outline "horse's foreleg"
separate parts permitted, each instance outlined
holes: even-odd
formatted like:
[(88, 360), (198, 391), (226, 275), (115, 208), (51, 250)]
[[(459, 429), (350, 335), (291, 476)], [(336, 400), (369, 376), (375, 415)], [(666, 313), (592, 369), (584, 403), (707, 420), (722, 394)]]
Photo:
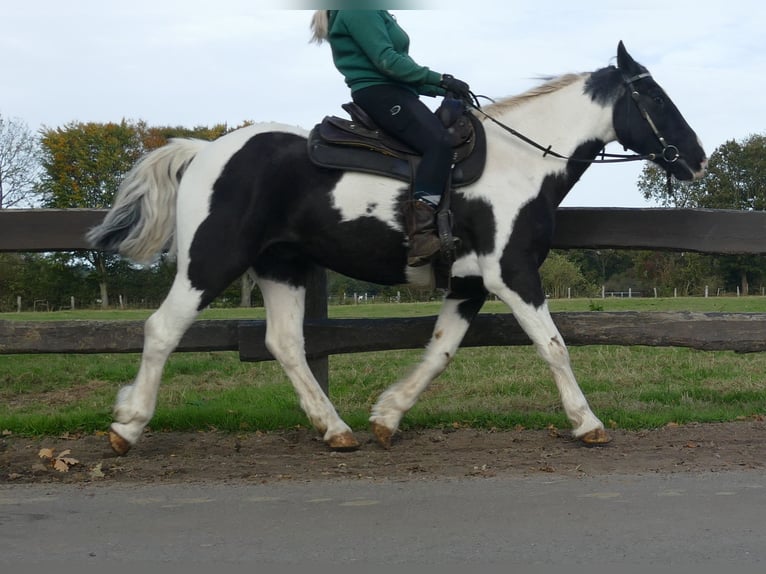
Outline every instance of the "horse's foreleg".
[(566, 345), (552, 319), (545, 301), (538, 307), (526, 302), (513, 291), (505, 290), (497, 294), (511, 308), (520, 325), (533, 342), (539, 354), (549, 365), (561, 398), (564, 410), (573, 427), (573, 435), (587, 444), (603, 444), (610, 441), (603, 424), (591, 410), (586, 399), (577, 382), (571, 367), (569, 355)]
[(300, 405), (313, 425), (323, 436), (325, 443), (334, 450), (352, 450), (358, 448), (359, 444), (348, 426), (339, 416), (309, 368), (305, 354), (303, 324), (305, 301), (305, 287), (294, 287), (268, 280), (258, 279), (258, 283), (262, 293), (266, 310), (267, 327), (265, 344), (267, 348), (281, 365), (291, 382), (298, 396)]
[(168, 357), (178, 344), (181, 338), (197, 316), (201, 292), (193, 289), (184, 275), (178, 274), (167, 297), (157, 311), (146, 321), (144, 329), (144, 345), (141, 362), (138, 373), (133, 384), (123, 387), (119, 392), (113, 411), (115, 422), (111, 425), (109, 439), (113, 450), (118, 454), (123, 455), (136, 443), (154, 413), (162, 373)]
[(422, 360), (409, 375), (384, 391), (372, 408), (370, 420), (372, 431), (383, 448), (390, 448), (392, 436), (396, 431), (404, 414), (413, 407), (420, 395), (428, 386), (448, 365), (455, 355), (471, 321), (479, 311), (485, 299), (486, 293), (481, 287), (480, 295), (470, 298), (455, 298), (449, 295), (442, 307), (432, 336)]

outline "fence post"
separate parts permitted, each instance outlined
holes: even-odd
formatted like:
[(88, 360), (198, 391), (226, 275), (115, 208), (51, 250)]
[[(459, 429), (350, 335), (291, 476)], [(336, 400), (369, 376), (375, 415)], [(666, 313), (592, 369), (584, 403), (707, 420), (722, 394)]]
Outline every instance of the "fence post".
[[(315, 267), (309, 274), (307, 283), (305, 315), (305, 319), (327, 319), (328, 315), (326, 269), (319, 267)], [(329, 360), (327, 356), (310, 359), (308, 362), (313, 374), (319, 383), (324, 392), (329, 396)]]

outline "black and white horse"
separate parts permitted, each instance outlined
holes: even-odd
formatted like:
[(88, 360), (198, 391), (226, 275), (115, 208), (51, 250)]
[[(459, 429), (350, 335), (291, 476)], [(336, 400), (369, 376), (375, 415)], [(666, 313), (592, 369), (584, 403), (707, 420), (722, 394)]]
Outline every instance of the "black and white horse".
[[(357, 441), (311, 373), (305, 357), (303, 331), (305, 287), (309, 270), (316, 264), (351, 277), (380, 284), (431, 283), (431, 267), (406, 267), (406, 241), (400, 211), (402, 184), (386, 177), (316, 167), (307, 156), (307, 133), (293, 127), (265, 123), (239, 129), (213, 142), (177, 139), (143, 157), (127, 175), (105, 220), (88, 234), (94, 248), (117, 252), (137, 262), (147, 262), (173, 242), (177, 253), (177, 274), (167, 298), (146, 323), (143, 355), (135, 382), (119, 390), (110, 431), (111, 446), (121, 455), (136, 443), (153, 414), (161, 375), (167, 359), (198, 314), (237, 277), (251, 269), (263, 295), (267, 319), (266, 345), (293, 383), (303, 409), (331, 449), (357, 448)], [(639, 154), (651, 154), (654, 161), (681, 181), (702, 177), (707, 161), (698, 138), (660, 86), (619, 44), (617, 64), (589, 73), (564, 75), (529, 91), (484, 108), (486, 114), (554, 150), (559, 156), (544, 154), (484, 117), (488, 155), (483, 177), (453, 194), (454, 235), (461, 240), (451, 272), (451, 283), (423, 359), (411, 373), (385, 391), (372, 408), (370, 424), (381, 445), (388, 447), (401, 419), (432, 380), (446, 368), (489, 292), (505, 301), (550, 368), (575, 437), (594, 445), (610, 440), (599, 418), (592, 412), (572, 372), (567, 349), (549, 313), (538, 270), (549, 252), (556, 208), (601, 149), (614, 140)]]

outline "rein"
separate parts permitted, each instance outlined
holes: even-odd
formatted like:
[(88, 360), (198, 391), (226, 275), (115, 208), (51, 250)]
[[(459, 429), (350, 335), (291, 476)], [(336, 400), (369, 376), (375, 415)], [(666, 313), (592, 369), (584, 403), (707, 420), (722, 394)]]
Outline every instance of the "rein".
[[(471, 94), (474, 101), (468, 103), (469, 107), (477, 111), (483, 116), (524, 142), (543, 152), (543, 157), (550, 156), (560, 159), (581, 163), (616, 163), (647, 160), (651, 161), (661, 158), (667, 163), (672, 163), (679, 161), (686, 166), (677, 147), (667, 143), (646, 109), (639, 100), (640, 95), (633, 84), (640, 79), (651, 77), (651, 73), (645, 72), (631, 77), (624, 77), (624, 83), (630, 90), (632, 99), (644, 119), (659, 141), (663, 148), (661, 153), (637, 154), (613, 154), (602, 151), (597, 158), (591, 159), (577, 158), (561, 154), (553, 150), (551, 145), (545, 147), (532, 139), (484, 112), (479, 105), (477, 96)], [(668, 171), (668, 181), (670, 181), (670, 175)]]
[(653, 153), (641, 155), (637, 154), (615, 154), (607, 153), (603, 151), (599, 154), (600, 158), (588, 159), (574, 157), (561, 154), (552, 149), (552, 145), (545, 147), (534, 140), (528, 137), (484, 112), (479, 106), (472, 104), (470, 107), (481, 114), (485, 118), (491, 121), (509, 133), (531, 146), (543, 152), (543, 157), (551, 156), (556, 158), (575, 162), (592, 164), (593, 163), (615, 163), (646, 160), (653, 160), (657, 158), (657, 154)]

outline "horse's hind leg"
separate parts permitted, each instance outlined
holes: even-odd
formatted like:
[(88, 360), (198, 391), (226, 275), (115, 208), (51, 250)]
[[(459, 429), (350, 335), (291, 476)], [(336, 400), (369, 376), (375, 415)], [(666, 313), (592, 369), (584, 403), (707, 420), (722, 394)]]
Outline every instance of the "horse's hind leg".
[(420, 395), (428, 386), (448, 365), (456, 353), (470, 323), (482, 307), (487, 295), (480, 278), (475, 277), (453, 278), (451, 291), (447, 296), (440, 311), (433, 333), (422, 360), (409, 375), (383, 392), (372, 409), (370, 420), (372, 431), (381, 446), (390, 448), (392, 435), (395, 433), (404, 414), (413, 407)]
[(119, 392), (113, 411), (115, 422), (111, 425), (109, 439), (113, 450), (118, 454), (123, 455), (136, 443), (154, 413), (162, 373), (168, 357), (178, 344), (181, 338), (197, 316), (202, 293), (192, 288), (185, 274), (178, 273), (169, 293), (158, 310), (149, 317), (145, 324), (144, 345), (141, 362), (138, 373), (133, 384), (123, 387)]
[(305, 287), (292, 287), (284, 283), (259, 278), (258, 283), (264, 299), (267, 327), (265, 343), (267, 348), (284, 369), (298, 396), (300, 405), (313, 425), (323, 436), (325, 443), (331, 448), (337, 450), (355, 450), (359, 445), (350, 428), (341, 419), (309, 368), (305, 354), (303, 324), (305, 301)]

